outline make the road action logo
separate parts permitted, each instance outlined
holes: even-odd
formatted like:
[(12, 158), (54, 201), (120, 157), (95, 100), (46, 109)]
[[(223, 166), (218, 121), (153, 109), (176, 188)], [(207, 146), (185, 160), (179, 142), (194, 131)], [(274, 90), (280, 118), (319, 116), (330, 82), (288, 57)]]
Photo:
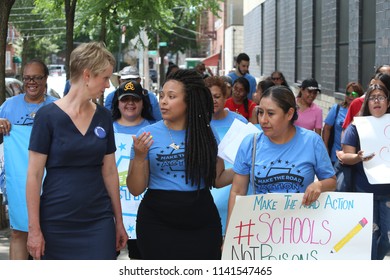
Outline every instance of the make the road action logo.
[(291, 168), (271, 167), (267, 173), (265, 177), (261, 177), (255, 176), (255, 186), (257, 194), (264, 193), (284, 192), (289, 193), (299, 193), (303, 186), (304, 177), (291, 173)]

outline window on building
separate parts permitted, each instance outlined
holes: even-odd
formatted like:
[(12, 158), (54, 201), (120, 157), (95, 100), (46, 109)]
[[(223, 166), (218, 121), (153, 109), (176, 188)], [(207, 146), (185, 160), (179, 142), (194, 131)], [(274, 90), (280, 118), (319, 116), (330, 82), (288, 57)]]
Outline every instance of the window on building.
[(261, 9), (261, 48), (260, 52), (261, 52), (260, 61), (261, 67), (260, 72), (263, 76), (264, 74), (264, 30), (265, 32), (264, 27), (264, 4), (263, 2)]
[(281, 6), (280, 0), (276, 1), (276, 24), (275, 49), (275, 69), (280, 69), (280, 65), (281, 61), (280, 56), (280, 45), (281, 39), (280, 41), (281, 31), (281, 25), (282, 21), (281, 16), (281, 10), (282, 4)]
[(376, 34), (376, 0), (362, 0), (360, 9), (362, 14), (361, 15), (361, 38), (360, 43), (361, 55), (361, 59), (360, 63), (361, 67), (360, 72), (361, 74), (360, 79), (362, 83), (363, 87), (365, 87), (368, 85), (369, 81), (374, 73), (375, 61), (375, 46), (376, 42), (375, 38)]
[(349, 43), (349, 1), (338, 0), (337, 30), (338, 34), (337, 35), (337, 66), (336, 70), (337, 74), (336, 79), (336, 90), (340, 92), (345, 92), (345, 87), (349, 81), (348, 72)]
[(8, 70), (12, 70), (11, 59), (11, 53), (10, 51), (6, 51), (5, 54), (5, 69)]
[(314, 48), (313, 52), (314, 54), (313, 76), (320, 84), (322, 79), (321, 72), (321, 63), (322, 41), (322, 0), (316, 0), (312, 3), (314, 3), (314, 32), (313, 34)]
[(295, 49), (296, 55), (296, 62), (295, 67), (296, 67), (295, 71), (296, 75), (295, 80), (298, 81), (302, 81), (305, 79), (302, 75), (302, 63), (303, 65), (302, 58), (302, 0), (297, 0), (296, 3), (296, 51)]

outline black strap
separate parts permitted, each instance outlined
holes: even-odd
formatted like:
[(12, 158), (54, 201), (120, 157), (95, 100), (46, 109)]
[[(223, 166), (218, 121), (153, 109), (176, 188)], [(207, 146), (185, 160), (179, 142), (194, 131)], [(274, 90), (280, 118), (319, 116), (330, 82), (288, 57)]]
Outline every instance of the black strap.
[[(336, 113), (335, 119), (335, 123), (336, 123), (336, 121), (339, 111), (340, 108), (340, 104), (337, 104)], [(334, 125), (335, 125), (336, 124), (334, 124)]]

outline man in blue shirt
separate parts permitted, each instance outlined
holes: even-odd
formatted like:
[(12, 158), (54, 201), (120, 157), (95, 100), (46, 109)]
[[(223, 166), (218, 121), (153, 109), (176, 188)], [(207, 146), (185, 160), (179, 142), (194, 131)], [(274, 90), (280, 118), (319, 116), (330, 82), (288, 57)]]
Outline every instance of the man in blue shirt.
[(248, 95), (248, 98), (252, 100), (252, 96), (255, 91), (256, 91), (256, 87), (257, 85), (255, 77), (250, 74), (249, 73), (250, 58), (249, 57), (246, 53), (241, 53), (237, 56), (236, 61), (236, 69), (235, 71), (228, 74), (231, 78), (234, 84), (235, 80), (240, 77), (242, 76), (246, 78), (249, 82), (250, 86), (250, 91)]

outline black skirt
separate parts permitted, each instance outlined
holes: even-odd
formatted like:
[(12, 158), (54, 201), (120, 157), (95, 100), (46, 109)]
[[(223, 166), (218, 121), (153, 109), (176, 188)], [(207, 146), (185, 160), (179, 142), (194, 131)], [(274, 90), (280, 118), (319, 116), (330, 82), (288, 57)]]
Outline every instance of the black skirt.
[(137, 241), (140, 252), (143, 259), (156, 260), (196, 260), (221, 259), (222, 233), (221, 219), (209, 190), (208, 189), (188, 192), (156, 190), (148, 189), (140, 205), (138, 210), (136, 232), (137, 230)]

